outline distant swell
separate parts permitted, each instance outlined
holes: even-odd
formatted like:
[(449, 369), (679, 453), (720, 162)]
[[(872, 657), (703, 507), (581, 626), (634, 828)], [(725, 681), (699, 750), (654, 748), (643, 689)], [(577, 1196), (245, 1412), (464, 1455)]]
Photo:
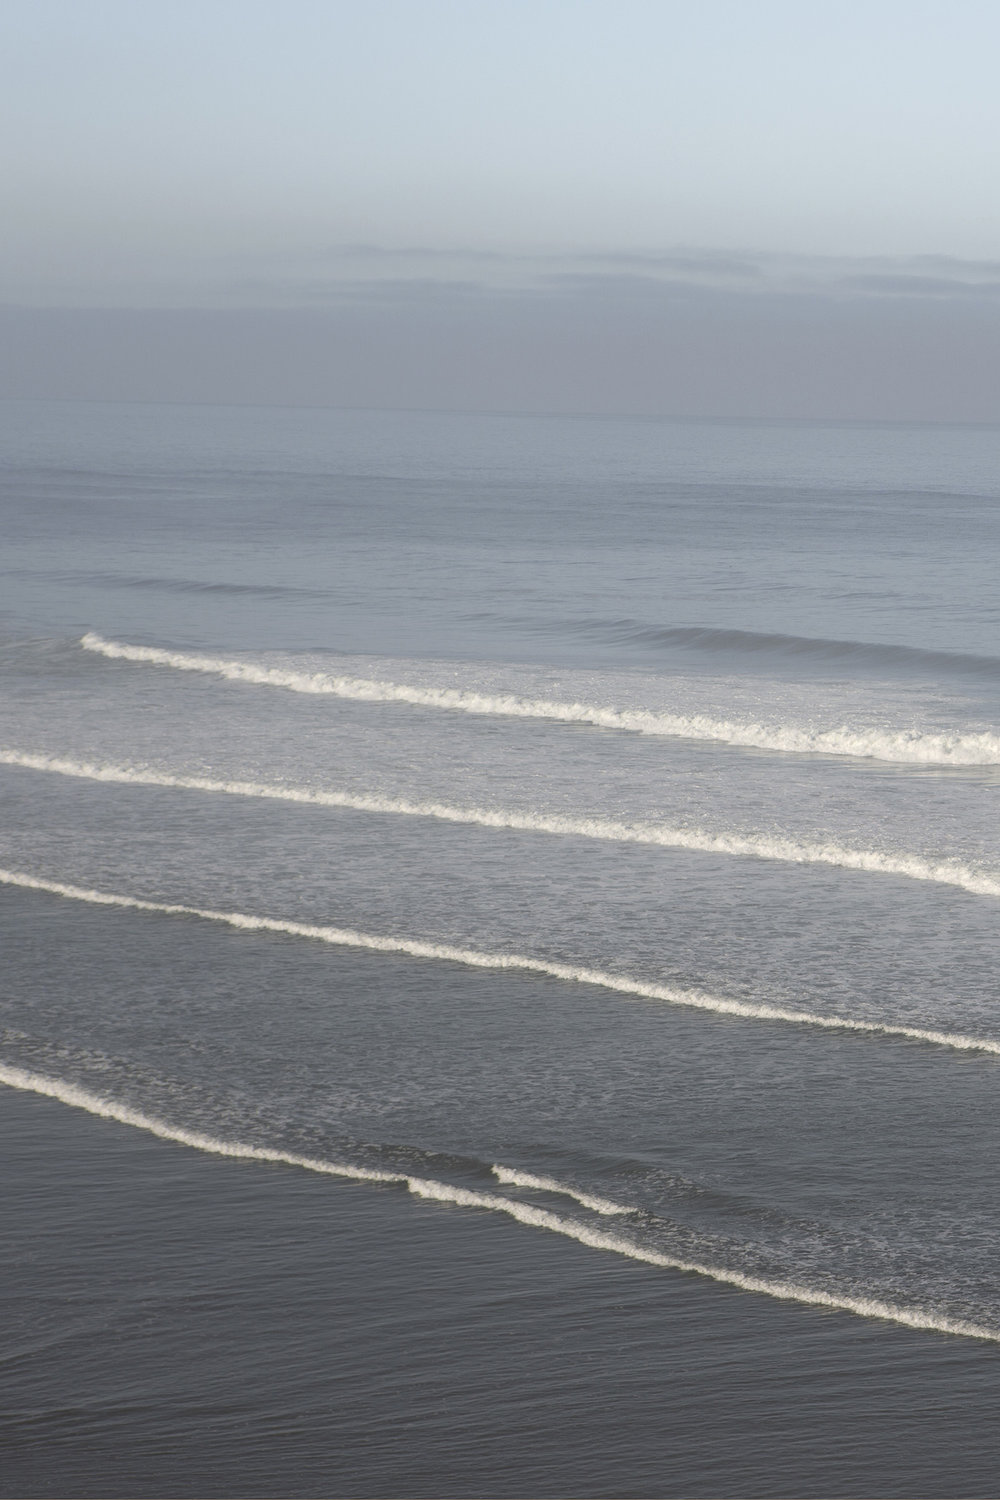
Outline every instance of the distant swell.
[(31, 580), (43, 580), (68, 586), (81, 585), (112, 589), (161, 591), (169, 593), (244, 597), (272, 601), (307, 599), (330, 600), (330, 590), (301, 587), (134, 575), (66, 569), (7, 568), (0, 570), (0, 576)]
[(981, 870), (956, 860), (929, 860), (919, 855), (847, 848), (833, 843), (811, 844), (769, 835), (720, 833), (643, 823), (624, 823), (599, 817), (580, 818), (361, 795), (245, 781), (226, 781), (98, 763), (0, 748), (0, 763), (105, 783), (163, 787), (391, 815), (419, 816), (492, 829), (522, 831), (641, 844), (693, 851), (804, 864), (824, 864), (850, 870), (904, 877), (954, 886), (975, 895), (1000, 897), (1000, 873)]
[(612, 992), (730, 1016), (908, 1039), (953, 1049), (1000, 1055), (1000, 1040), (831, 1016), (714, 996), (700, 991), (646, 983), (588, 967), (564, 964), (516, 954), (489, 953), (436, 942), (369, 934), (353, 929), (306, 924), (293, 921), (151, 901), (79, 887), (0, 868), (0, 883), (44, 892), (87, 903), (216, 922), (240, 930), (274, 932), (347, 947), (455, 963), (481, 969), (527, 971), (570, 982), (593, 985)]
[(1000, 735), (990, 732), (951, 734), (867, 730), (845, 726), (816, 730), (800, 726), (742, 723), (700, 715), (683, 715), (469, 691), (461, 689), (426, 687), (327, 674), (302, 672), (227, 659), (109, 641), (91, 632), (82, 637), (81, 646), (110, 658), (209, 674), (228, 680), (367, 702), (401, 703), (456, 712), (587, 724), (596, 727), (669, 737), (713, 741), (736, 747), (800, 754), (825, 754), (912, 764), (961, 766), (1000, 764)]
[[(758, 632), (729, 628), (689, 626), (659, 627), (628, 619), (575, 621), (571, 628), (578, 634), (613, 642), (680, 648), (726, 654), (771, 656), (878, 669), (943, 672), (986, 677), (1000, 677), (1000, 657), (884, 643), (789, 635), (776, 632)], [(542, 627), (548, 634), (567, 627), (553, 625)]]
[[(631, 1243), (620, 1236), (505, 1196), (462, 1188), (435, 1180), (362, 1168), (226, 1141), (170, 1125), (165, 1122), (72, 1085), (0, 1063), (0, 1084), (54, 1099), (97, 1116), (149, 1132), (156, 1137), (216, 1155), (288, 1166), (329, 1176), (364, 1182), (398, 1184), (420, 1198), (501, 1213), (524, 1225), (551, 1231), (594, 1249), (611, 1252), (657, 1267), (699, 1275), (746, 1291), (895, 1322), (912, 1328), (1000, 1342), (1000, 1333), (988, 1327), (940, 1316), (928, 1309), (902, 1307), (867, 1297), (839, 1296), (787, 1282), (777, 1281), (679, 1259)], [(513, 1185), (521, 1178), (524, 1186), (545, 1185), (546, 1189), (570, 1194), (586, 1205), (585, 1197), (550, 1181), (498, 1168), (496, 1174)]]

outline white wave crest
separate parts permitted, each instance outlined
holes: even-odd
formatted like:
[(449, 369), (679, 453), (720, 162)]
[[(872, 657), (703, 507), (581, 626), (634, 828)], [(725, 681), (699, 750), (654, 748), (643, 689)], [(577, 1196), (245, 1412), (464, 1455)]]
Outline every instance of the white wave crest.
[(976, 895), (1000, 897), (1000, 872), (979, 869), (955, 859), (931, 860), (917, 854), (846, 848), (835, 843), (811, 844), (771, 835), (723, 833), (645, 823), (625, 823), (598, 817), (575, 817), (354, 794), (248, 781), (223, 780), (174, 774), (144, 768), (104, 764), (12, 749), (0, 749), (0, 764), (108, 783), (171, 788), (384, 814), (423, 817), (493, 829), (545, 833), (802, 864), (823, 864), (861, 872), (891, 875), (949, 885)]
[(533, 1189), (573, 1198), (583, 1206), (601, 1215), (607, 1216), (627, 1214), (632, 1210), (608, 1200), (593, 1196), (548, 1177), (539, 1176), (495, 1163), (490, 1169), (501, 1184)]
[[(750, 1292), (892, 1322), (916, 1329), (1000, 1342), (1000, 1332), (987, 1326), (941, 1316), (929, 1309), (903, 1307), (874, 1298), (846, 1296), (674, 1257), (634, 1244), (616, 1235), (522, 1202), (429, 1179), (357, 1167), (221, 1140), (203, 1133), (183, 1129), (70, 1084), (0, 1062), (0, 1085), (48, 1097), (92, 1114), (210, 1154), (288, 1166), (343, 1179), (405, 1186), (410, 1193), (423, 1199), (501, 1213), (526, 1226), (549, 1230), (596, 1250), (607, 1251), (660, 1268), (697, 1275)], [(554, 1190), (577, 1194), (556, 1184)]]
[(481, 969), (526, 971), (574, 983), (588, 984), (619, 994), (737, 1017), (903, 1038), (958, 1050), (1000, 1055), (1000, 1040), (793, 1010), (764, 1003), (741, 1001), (677, 987), (646, 983), (594, 968), (565, 964), (517, 954), (491, 953), (435, 942), (370, 934), (353, 929), (307, 924), (288, 920), (167, 903), (154, 902), (117, 893), (106, 893), (0, 868), (0, 884), (36, 890), (87, 903), (216, 922), (239, 930), (274, 932), (342, 946), (453, 963)]
[(438, 688), (291, 670), (229, 659), (110, 641), (90, 631), (80, 639), (84, 648), (111, 658), (205, 673), (233, 681), (368, 702), (393, 702), (473, 714), (552, 720), (668, 737), (713, 741), (736, 747), (800, 754), (820, 754), (924, 765), (972, 766), (1000, 764), (1000, 734), (986, 731), (963, 734), (904, 732), (841, 726), (826, 729), (738, 722), (701, 715), (684, 715), (522, 697), (514, 694), (489, 694), (454, 688)]

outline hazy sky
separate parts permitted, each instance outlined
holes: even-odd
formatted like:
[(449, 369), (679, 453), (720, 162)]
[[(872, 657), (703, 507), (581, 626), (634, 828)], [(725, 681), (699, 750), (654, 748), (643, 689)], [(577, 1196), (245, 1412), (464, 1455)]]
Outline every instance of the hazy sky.
[[(540, 326), (562, 319), (564, 346), (588, 337), (621, 342), (625, 330), (682, 316), (727, 339), (804, 338), (803, 326), (897, 326), (943, 327), (958, 362), (981, 309), (992, 336), (1000, 287), (1000, 4), (991, 0), (404, 0), (7, 0), (0, 14), (0, 82), (5, 225), (0, 261), (6, 308), (313, 310), (327, 328), (371, 315), (382, 339), (417, 322), (440, 354), (462, 319), (502, 336), (505, 306), (537, 343)], [(713, 340), (687, 331), (690, 359)], [(21, 390), (8, 367), (0, 389)], [(649, 410), (666, 398), (650, 389)]]

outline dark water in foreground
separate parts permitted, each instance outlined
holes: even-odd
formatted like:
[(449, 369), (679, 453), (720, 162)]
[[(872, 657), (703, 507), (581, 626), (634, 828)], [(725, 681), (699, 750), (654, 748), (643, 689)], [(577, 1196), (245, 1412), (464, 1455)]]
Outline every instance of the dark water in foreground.
[(32, 1096), (0, 1095), (7, 1178), (3, 1263), (5, 1491), (12, 1495), (447, 1495), (991, 1495), (1000, 1462), (996, 1349), (792, 1304), (767, 1302), (706, 1281), (621, 1260), (465, 1209), (421, 1202), (396, 1189), (326, 1182), (303, 1173), (204, 1156)]
[(5, 1144), (4, 1495), (22, 1496), (993, 1496), (1000, 1487), (997, 913), (1000, 908), (999, 430), (715, 425), (6, 403), (0, 485), (0, 944), (0, 1094)]

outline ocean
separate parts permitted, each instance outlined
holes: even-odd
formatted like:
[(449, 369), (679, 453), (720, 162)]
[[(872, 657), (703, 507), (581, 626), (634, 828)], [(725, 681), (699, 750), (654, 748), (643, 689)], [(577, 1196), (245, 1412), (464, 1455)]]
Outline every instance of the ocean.
[(366, 411), (4, 402), (0, 667), (1, 1110), (5, 1140), (3, 1495), (26, 1496), (990, 1496), (1000, 1481), (1000, 1358), (997, 914), (1000, 909), (1000, 428), (738, 423)]

